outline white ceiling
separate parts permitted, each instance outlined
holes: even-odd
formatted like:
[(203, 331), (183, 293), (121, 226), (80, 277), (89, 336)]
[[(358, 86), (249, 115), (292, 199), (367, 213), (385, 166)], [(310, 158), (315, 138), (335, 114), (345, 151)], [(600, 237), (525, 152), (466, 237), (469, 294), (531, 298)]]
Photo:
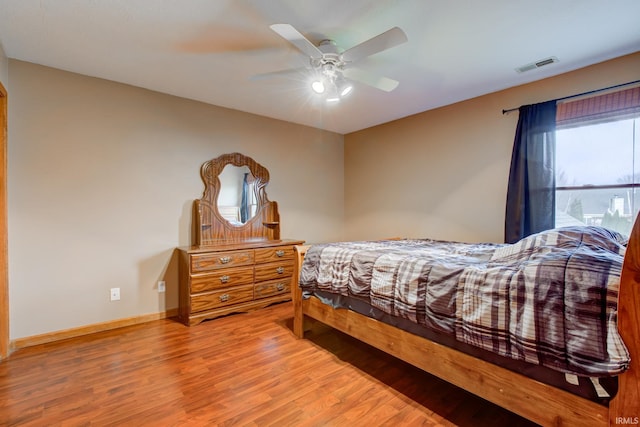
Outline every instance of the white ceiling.
[[(345, 134), (444, 105), (559, 74), (640, 50), (640, 0), (301, 0), (0, 0), (0, 41), (8, 57), (145, 88), (226, 107)], [(329, 37), (345, 50), (395, 26), (401, 27), (410, 41), (357, 63), (361, 68), (400, 81), (400, 85), (390, 93), (357, 84), (353, 93), (339, 104), (327, 105), (314, 98), (299, 79), (280, 77), (251, 81), (251, 75), (307, 65), (307, 58), (269, 28), (272, 23), (289, 23), (315, 43)], [(560, 62), (520, 74), (513, 69), (554, 55)]]

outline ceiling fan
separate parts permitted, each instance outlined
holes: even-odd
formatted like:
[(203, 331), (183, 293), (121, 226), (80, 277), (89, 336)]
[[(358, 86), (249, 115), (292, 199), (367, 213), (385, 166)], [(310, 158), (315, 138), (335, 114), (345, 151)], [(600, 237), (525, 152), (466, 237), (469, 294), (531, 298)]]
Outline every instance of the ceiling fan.
[(303, 70), (310, 71), (311, 85), (313, 91), (324, 96), (327, 102), (333, 102), (338, 101), (352, 91), (351, 79), (387, 92), (394, 90), (399, 85), (398, 81), (351, 66), (356, 61), (407, 42), (407, 37), (403, 30), (398, 27), (394, 27), (389, 30), (344, 51), (339, 48), (333, 40), (325, 39), (316, 46), (290, 24), (272, 24), (270, 28), (309, 57), (310, 67), (283, 70), (252, 76), (256, 79), (279, 75), (296, 74)]

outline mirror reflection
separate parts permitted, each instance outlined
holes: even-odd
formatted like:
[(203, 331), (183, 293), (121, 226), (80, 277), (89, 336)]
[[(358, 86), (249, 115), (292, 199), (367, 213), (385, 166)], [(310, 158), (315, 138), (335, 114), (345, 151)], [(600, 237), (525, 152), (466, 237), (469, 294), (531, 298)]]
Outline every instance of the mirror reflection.
[(241, 226), (254, 217), (257, 211), (257, 204), (255, 192), (255, 180), (248, 167), (244, 166), (239, 167), (230, 164), (225, 166), (218, 177), (220, 181), (220, 190), (217, 200), (217, 205), (220, 215), (231, 224), (237, 226)]

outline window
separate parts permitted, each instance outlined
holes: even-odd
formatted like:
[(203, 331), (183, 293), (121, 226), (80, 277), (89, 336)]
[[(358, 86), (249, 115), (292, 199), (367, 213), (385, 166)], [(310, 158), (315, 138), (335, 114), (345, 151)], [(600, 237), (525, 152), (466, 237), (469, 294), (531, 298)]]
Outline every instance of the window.
[(599, 225), (615, 230), (627, 236), (640, 209), (640, 140), (640, 88), (633, 88), (628, 90), (572, 102), (558, 106), (556, 139), (556, 208), (555, 223), (556, 227), (576, 224)]

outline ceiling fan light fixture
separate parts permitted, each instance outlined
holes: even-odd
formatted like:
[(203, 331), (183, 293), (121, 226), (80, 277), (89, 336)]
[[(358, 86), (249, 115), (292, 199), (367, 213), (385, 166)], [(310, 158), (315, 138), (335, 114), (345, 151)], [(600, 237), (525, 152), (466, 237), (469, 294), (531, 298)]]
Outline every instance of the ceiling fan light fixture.
[(334, 103), (339, 102), (341, 98), (340, 97), (337, 86), (333, 83), (329, 85), (327, 92), (326, 99), (325, 99), (327, 103)]
[(312, 89), (317, 95), (322, 95), (327, 103), (336, 103), (353, 91), (353, 85), (343, 77), (342, 73), (334, 68), (324, 68), (318, 71), (311, 84)]
[(340, 83), (338, 86), (338, 92), (340, 96), (340, 97), (344, 97), (351, 93), (353, 89), (353, 86), (349, 83), (345, 81), (345, 82)]
[(322, 80), (315, 80), (311, 83), (311, 87), (314, 92), (318, 94), (321, 94), (325, 92), (325, 86)]

